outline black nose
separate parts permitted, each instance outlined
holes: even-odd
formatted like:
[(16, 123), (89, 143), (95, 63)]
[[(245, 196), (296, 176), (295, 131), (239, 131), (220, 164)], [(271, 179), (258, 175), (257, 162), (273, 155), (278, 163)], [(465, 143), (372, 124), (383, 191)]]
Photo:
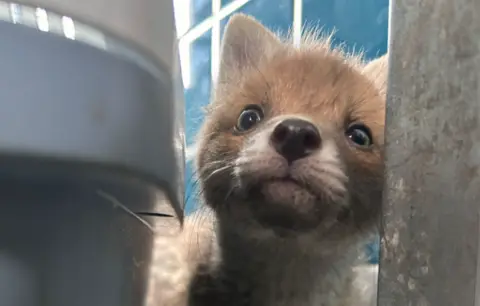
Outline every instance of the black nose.
[(271, 136), (271, 143), (275, 150), (285, 158), (290, 163), (294, 161), (305, 157), (321, 147), (321, 137), (317, 128), (311, 123), (307, 121), (298, 119), (287, 119), (276, 126)]

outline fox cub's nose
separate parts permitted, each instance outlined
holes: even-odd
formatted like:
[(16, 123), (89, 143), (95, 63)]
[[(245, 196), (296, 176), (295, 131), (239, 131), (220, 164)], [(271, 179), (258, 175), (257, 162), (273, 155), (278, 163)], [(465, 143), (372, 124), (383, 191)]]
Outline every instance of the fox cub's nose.
[(305, 120), (297, 119), (286, 119), (278, 124), (274, 129), (270, 137), (271, 144), (277, 152), (281, 155), (290, 163), (294, 162), (294, 161), (305, 157), (320, 149), (322, 141), (319, 130), (311, 123)]

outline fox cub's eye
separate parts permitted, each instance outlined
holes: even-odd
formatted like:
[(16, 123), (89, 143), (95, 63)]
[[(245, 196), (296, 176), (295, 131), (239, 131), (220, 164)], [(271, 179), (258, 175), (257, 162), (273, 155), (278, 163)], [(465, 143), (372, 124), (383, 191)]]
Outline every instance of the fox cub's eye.
[(354, 145), (361, 147), (366, 148), (370, 147), (373, 144), (372, 137), (370, 130), (367, 126), (366, 126), (362, 124), (357, 123), (350, 125), (350, 126), (346, 131), (346, 135)]
[(264, 114), (262, 110), (259, 106), (253, 105), (249, 105), (242, 111), (237, 120), (237, 125), (236, 123), (235, 130), (238, 132), (244, 132), (249, 130), (255, 126), (257, 124), (264, 118)]

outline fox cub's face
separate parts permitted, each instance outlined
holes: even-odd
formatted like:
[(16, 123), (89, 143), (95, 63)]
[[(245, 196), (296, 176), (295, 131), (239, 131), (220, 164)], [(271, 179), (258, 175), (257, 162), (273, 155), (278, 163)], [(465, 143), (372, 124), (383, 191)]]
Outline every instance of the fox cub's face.
[(231, 222), (261, 231), (267, 231), (285, 236), (314, 231), (326, 234), (330, 232), (343, 235), (374, 224), (381, 202), (383, 163), (382, 157), (384, 114), (384, 99), (372, 81), (361, 72), (364, 68), (329, 48), (325, 42), (310, 43), (299, 47), (280, 41), (277, 37), (251, 18), (240, 15), (231, 18), (225, 33), (218, 82), (200, 136), (197, 163), (203, 196), (207, 204)]

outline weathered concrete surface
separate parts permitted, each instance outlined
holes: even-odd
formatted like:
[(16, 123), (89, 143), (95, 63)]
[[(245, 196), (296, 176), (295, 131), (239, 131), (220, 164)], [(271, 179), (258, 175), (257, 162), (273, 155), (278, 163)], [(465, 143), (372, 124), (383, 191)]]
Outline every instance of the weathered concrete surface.
[(407, 306), (411, 305), (434, 306), (475, 306), (477, 275), (479, 228), (480, 182), (480, 128), (479, 124), (480, 106), (479, 78), (480, 70), (480, 0), (397, 0), (392, 2), (391, 17), (390, 72), (387, 115), (387, 178), (385, 196), (379, 291), (379, 306)]

